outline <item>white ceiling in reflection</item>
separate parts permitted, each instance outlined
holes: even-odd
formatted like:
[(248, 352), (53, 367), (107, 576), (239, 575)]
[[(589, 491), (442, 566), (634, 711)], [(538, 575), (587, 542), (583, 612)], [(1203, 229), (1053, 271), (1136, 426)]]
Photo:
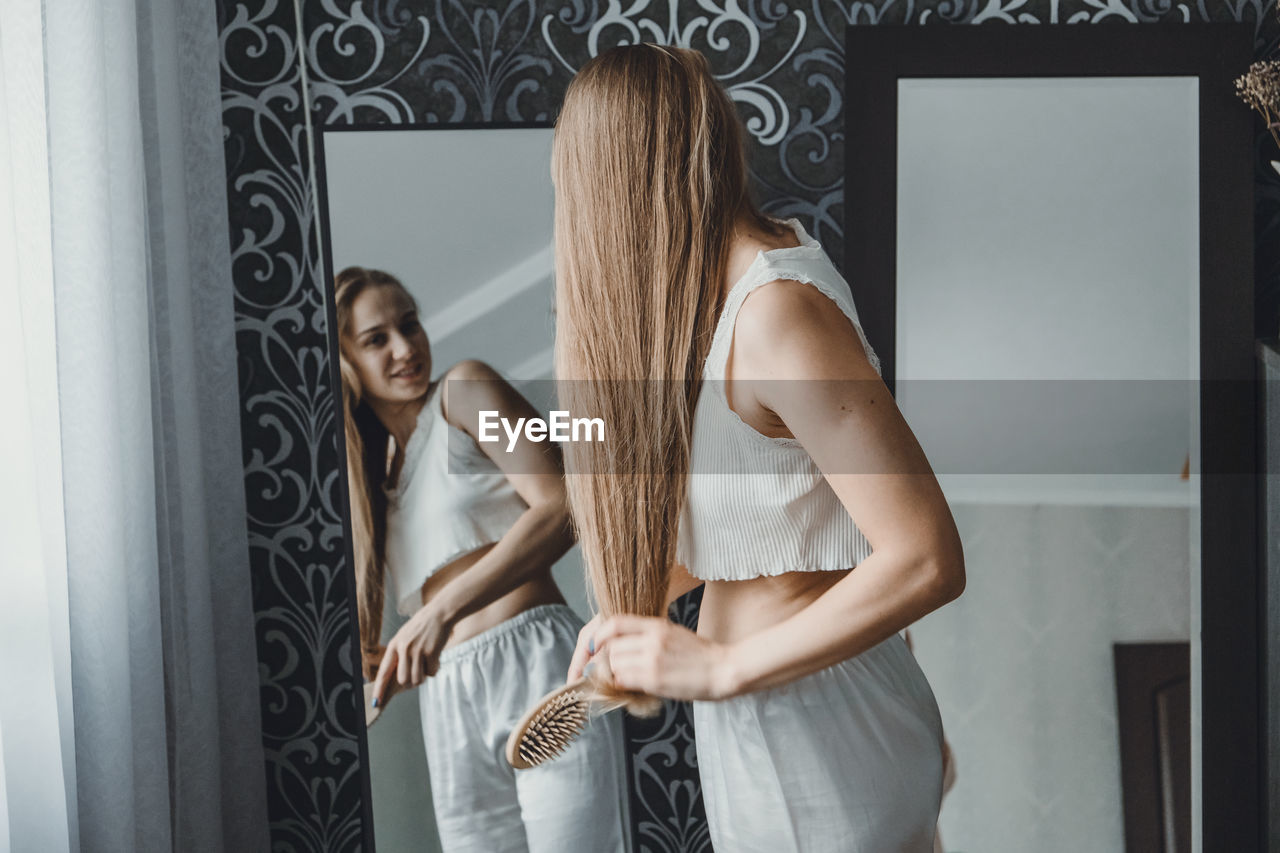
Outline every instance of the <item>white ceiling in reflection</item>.
[(327, 131), (324, 136), (325, 182), (335, 271), (351, 264), (384, 269), (401, 279), (417, 299), (432, 346), (436, 372), (464, 358), (480, 358), (514, 379), (548, 376), (551, 368), (553, 193), (550, 177), (551, 129), (486, 129)]
[[(972, 475), (1013, 471), (1127, 475), (1139, 501), (1180, 503), (1191, 494), (1176, 478), (1191, 448), (1198, 358), (1199, 230), (1197, 79), (1191, 77), (1117, 78), (906, 79), (899, 81), (896, 368), (899, 403), (938, 471)], [(1034, 380), (1116, 380), (1183, 380), (1119, 385), (1088, 382), (1055, 386)], [(1021, 386), (999, 383), (916, 383), (912, 380), (1033, 380)], [(1084, 493), (1096, 496), (1105, 489), (1086, 477)]]
[(1198, 122), (1196, 78), (910, 79), (899, 83), (898, 208), (898, 375), (916, 378), (1191, 379), (1198, 282)]

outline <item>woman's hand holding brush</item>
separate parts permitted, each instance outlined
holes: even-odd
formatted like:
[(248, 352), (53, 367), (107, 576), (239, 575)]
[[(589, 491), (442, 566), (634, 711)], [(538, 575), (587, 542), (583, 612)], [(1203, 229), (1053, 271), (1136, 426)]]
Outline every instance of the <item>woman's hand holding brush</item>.
[(595, 618), (582, 630), (569, 673), (569, 682), (581, 676), (602, 652), (608, 651), (607, 663), (614, 685), (656, 696), (681, 700), (714, 700), (728, 698), (736, 692), (731, 646), (702, 638), (692, 631), (665, 618), (621, 615), (607, 619)]

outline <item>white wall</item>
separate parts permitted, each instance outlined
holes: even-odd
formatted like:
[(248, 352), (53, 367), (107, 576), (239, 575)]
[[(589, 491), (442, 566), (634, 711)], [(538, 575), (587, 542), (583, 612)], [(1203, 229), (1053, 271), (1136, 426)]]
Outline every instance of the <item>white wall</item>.
[(1190, 635), (1189, 509), (1181, 508), (959, 505), (952, 508), (964, 545), (968, 582), (962, 597), (911, 627), (916, 654), (934, 690), (958, 771), (957, 783), (944, 801), (939, 827), (947, 850), (969, 853), (1124, 853), (1117, 712), (1112, 643), (1187, 641)]

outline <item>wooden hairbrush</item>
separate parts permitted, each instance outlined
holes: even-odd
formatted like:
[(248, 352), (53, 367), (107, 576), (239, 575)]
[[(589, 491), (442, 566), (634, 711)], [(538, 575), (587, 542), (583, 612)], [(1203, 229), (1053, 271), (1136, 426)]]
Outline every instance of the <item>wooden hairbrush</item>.
[(588, 679), (584, 677), (551, 691), (532, 707), (515, 726), (508, 737), (505, 750), (507, 759), (515, 769), (527, 769), (535, 767), (560, 755), (588, 724), (591, 712), (591, 691)]

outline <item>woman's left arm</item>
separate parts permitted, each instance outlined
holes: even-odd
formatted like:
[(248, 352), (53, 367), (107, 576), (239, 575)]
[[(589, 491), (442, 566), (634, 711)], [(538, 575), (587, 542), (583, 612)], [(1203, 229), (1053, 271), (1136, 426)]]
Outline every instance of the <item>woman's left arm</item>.
[[(521, 433), (508, 453), (508, 440), (478, 444), (506, 476), (528, 507), (491, 550), (435, 592), (429, 592), (429, 602), (449, 624), (486, 606), (554, 564), (573, 545), (562, 466), (556, 445), (551, 442), (532, 442)], [(514, 423), (515, 419), (539, 417), (532, 405), (494, 370), (481, 362), (468, 361), (455, 366), (448, 378), (455, 381), (445, 387), (447, 418), (477, 440), (480, 410), (496, 411)]]
[(596, 635), (595, 648), (610, 646), (610, 663), (619, 686), (677, 699), (719, 699), (787, 683), (865, 651), (958, 596), (965, 586), (963, 556), (956, 526), (927, 459), (885, 385), (871, 365), (851, 323), (812, 286), (780, 280), (756, 290), (744, 303), (734, 331), (735, 367), (743, 365), (733, 391), (775, 423), (779, 432), (790, 431), (809, 453), (874, 550), (871, 555), (807, 606), (776, 624), (733, 643), (714, 643), (664, 621), (625, 616), (606, 621)]

